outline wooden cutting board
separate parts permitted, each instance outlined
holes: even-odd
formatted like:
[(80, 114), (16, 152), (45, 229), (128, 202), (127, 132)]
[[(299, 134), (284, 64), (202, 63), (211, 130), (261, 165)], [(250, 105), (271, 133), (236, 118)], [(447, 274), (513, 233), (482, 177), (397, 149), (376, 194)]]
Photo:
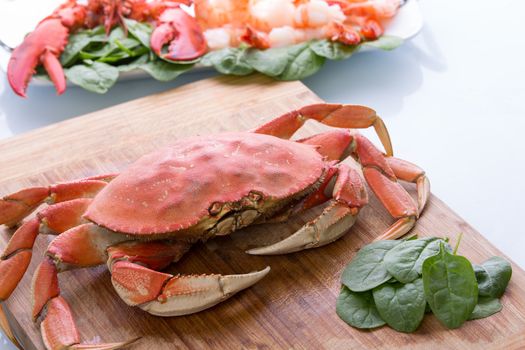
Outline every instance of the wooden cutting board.
[[(420, 329), (414, 334), (401, 334), (387, 327), (371, 331), (359, 331), (345, 324), (335, 314), (335, 301), (340, 288), (340, 274), (357, 250), (384, 230), (393, 220), (373, 197), (369, 206), (363, 209), (355, 226), (341, 239), (325, 247), (282, 256), (259, 257), (244, 254), (245, 249), (269, 243), (290, 234), (314, 215), (309, 213), (283, 224), (253, 227), (196, 246), (170, 270), (185, 273), (243, 273), (271, 266), (272, 272), (259, 283), (211, 309), (189, 316), (166, 318), (154, 317), (121, 301), (112, 287), (109, 274), (104, 266), (92, 269), (69, 271), (59, 275), (62, 295), (70, 302), (84, 342), (110, 342), (142, 337), (131, 349), (242, 349), (394, 349), (482, 349), (499, 348), (516, 349), (525, 347), (525, 273), (518, 266), (513, 265), (514, 274), (503, 300), (503, 311), (487, 319), (468, 322), (458, 330), (447, 330), (432, 316), (426, 316)], [(246, 78), (220, 77), (195, 83), (170, 91), (136, 100), (47, 127), (0, 142), (0, 195), (5, 195), (26, 186), (39, 185), (120, 170), (146, 152), (184, 136), (250, 129), (286, 111), (321, 100), (299, 82), (276, 83), (259, 75)], [(436, 197), (432, 197), (414, 232), (422, 236), (465, 234), (460, 251), (474, 262), (481, 262), (490, 256), (502, 254)], [(30, 320), (30, 279), (51, 237), (38, 237), (34, 258), (27, 274), (9, 300), (4, 303), (9, 321), (21, 344), (27, 349), (43, 349), (39, 331)], [(306, 136), (325, 128), (309, 121), (298, 136)], [(11, 234), (6, 228), (0, 228), (0, 249), (4, 248)], [(397, 135), (392, 135), (395, 148)]]

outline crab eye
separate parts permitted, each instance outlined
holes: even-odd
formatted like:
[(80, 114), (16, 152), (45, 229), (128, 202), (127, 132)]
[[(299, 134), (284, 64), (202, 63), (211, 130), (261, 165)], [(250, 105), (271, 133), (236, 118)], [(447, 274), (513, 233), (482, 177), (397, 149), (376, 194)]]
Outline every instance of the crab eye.
[(222, 208), (222, 204), (218, 202), (216, 202), (212, 204), (209, 209), (209, 213), (214, 216), (220, 213)]

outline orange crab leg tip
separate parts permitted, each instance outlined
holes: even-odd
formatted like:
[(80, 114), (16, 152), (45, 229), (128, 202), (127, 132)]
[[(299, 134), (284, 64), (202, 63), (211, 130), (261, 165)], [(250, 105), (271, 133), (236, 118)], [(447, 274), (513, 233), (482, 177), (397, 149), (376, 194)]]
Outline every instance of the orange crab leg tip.
[(32, 286), (33, 296), (32, 315), (35, 321), (48, 301), (58, 296), (60, 292), (58, 282), (57, 269), (53, 261), (49, 258), (45, 258), (38, 267), (33, 277)]
[(31, 260), (32, 253), (28, 250), (24, 250), (19, 252), (4, 260), (0, 260), (0, 301), (7, 300), (22, 278)]
[(383, 120), (379, 117), (377, 117), (373, 125), (376, 132), (385, 150), (386, 156), (390, 157), (393, 156), (393, 148), (390, 136), (388, 130), (385, 125)]
[(398, 220), (391, 226), (381, 235), (375, 238), (374, 241), (385, 240), (393, 240), (401, 237), (410, 231), (414, 226), (416, 222), (416, 218), (414, 216), (402, 218)]
[(429, 179), (425, 176), (424, 175), (417, 179), (416, 187), (417, 188), (418, 200), (418, 214), (421, 214), (425, 207), (429, 197), (430, 197), (430, 183)]
[(71, 310), (64, 298), (59, 296), (50, 300), (46, 308), (45, 316), (40, 326), (42, 337), (46, 349), (66, 349), (70, 346), (80, 342), (78, 331), (73, 318)]

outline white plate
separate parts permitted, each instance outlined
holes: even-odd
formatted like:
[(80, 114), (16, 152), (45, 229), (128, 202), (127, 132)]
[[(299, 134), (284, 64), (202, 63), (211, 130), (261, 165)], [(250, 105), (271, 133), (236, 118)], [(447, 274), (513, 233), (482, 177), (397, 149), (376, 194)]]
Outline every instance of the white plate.
[[(0, 0), (0, 7), (2, 10), (0, 14), (0, 39), (6, 44), (11, 47), (16, 47), (23, 39), (26, 33), (30, 32), (42, 18), (44, 18), (56, 8), (60, 4), (65, 0)], [(407, 0), (398, 13), (386, 26), (385, 34), (399, 37), (405, 40), (409, 39), (416, 35), (421, 29), (423, 24), (423, 20), (419, 5), (417, 0)], [(132, 71), (120, 74), (119, 81), (134, 79), (148, 78), (151, 76), (139, 69)], [(10, 53), (0, 45), (0, 70), (6, 72)], [(44, 79), (33, 79), (31, 85), (51, 85), (51, 81)], [(204, 67), (197, 67), (187, 73), (197, 70), (208, 69)], [(29, 7), (32, 11), (26, 11)]]

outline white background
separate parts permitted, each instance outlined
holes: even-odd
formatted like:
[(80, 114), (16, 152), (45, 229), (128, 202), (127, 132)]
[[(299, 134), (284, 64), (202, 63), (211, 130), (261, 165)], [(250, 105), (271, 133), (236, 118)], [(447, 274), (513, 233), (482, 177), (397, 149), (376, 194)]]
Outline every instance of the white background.
[[(371, 52), (361, 53), (344, 62), (330, 62), (315, 76), (304, 80), (305, 84), (326, 101), (370, 105), (385, 119), (393, 140), (396, 155), (416, 163), (425, 168), (431, 180), (433, 192), (519, 265), (525, 266), (525, 231), (522, 226), (521, 215), (525, 215), (525, 163), (525, 45), (523, 20), (525, 2), (517, 0), (486, 1), (472, 0), (457, 1), (453, 0), (429, 1), (420, 1), (426, 24), (418, 36), (393, 52)], [(53, 90), (47, 87), (31, 87), (27, 99), (21, 99), (11, 92), (4, 75), (0, 75), (0, 138), (6, 138), (36, 128), (142, 96), (169, 89), (194, 80), (213, 75), (211, 72), (182, 77), (170, 84), (147, 80), (118, 84), (105, 95), (96, 95), (77, 88), (70, 88), (62, 97), (56, 97)], [(0, 334), (0, 347), (7, 346)]]

